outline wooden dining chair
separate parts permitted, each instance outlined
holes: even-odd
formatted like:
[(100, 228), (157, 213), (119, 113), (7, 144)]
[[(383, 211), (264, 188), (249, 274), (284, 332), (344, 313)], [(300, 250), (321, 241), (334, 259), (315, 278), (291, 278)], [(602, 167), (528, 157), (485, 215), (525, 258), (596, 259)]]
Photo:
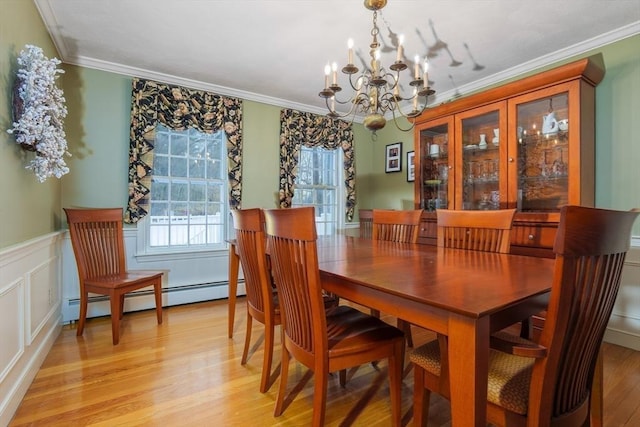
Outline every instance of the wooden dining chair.
[(141, 288), (153, 286), (158, 324), (162, 324), (162, 271), (127, 271), (126, 263), (123, 230), (123, 208), (93, 208), (81, 209), (65, 208), (70, 235), (77, 266), (80, 289), (80, 310), (77, 331), (77, 337), (83, 334), (86, 319), (89, 293), (105, 295), (109, 296), (112, 322), (112, 338), (114, 346), (119, 343), (120, 331), (120, 321), (123, 316), (125, 294)]
[(279, 417), (284, 409), (284, 401), (287, 385), (289, 364), (291, 356), (311, 370), (315, 376), (313, 399), (313, 417), (311, 425), (320, 426), (324, 424), (329, 372), (340, 371), (340, 383), (344, 386), (346, 369), (374, 361), (388, 359), (388, 368), (392, 414), (392, 425), (399, 426), (401, 421), (401, 386), (404, 357), (404, 337), (402, 331), (360, 311), (348, 306), (338, 306), (325, 311), (318, 262), (314, 207), (297, 208), (265, 210), (267, 242), (272, 264), (272, 270), (279, 296), (284, 330), (280, 381), (274, 414)]
[(442, 247), (476, 250), (489, 252), (506, 253), (510, 252), (511, 232), (516, 209), (489, 210), (485, 211), (473, 210), (451, 210), (437, 209), (436, 213), (437, 219), (437, 246)]
[(262, 373), (260, 387), (260, 392), (264, 393), (269, 389), (274, 345), (275, 326), (281, 325), (281, 316), (277, 296), (271, 280), (269, 262), (266, 253), (266, 243), (264, 229), (264, 217), (262, 209), (256, 208), (254, 209), (231, 210), (236, 236), (236, 246), (243, 272), (246, 293), (247, 321), (245, 340), (241, 364), (246, 365), (251, 338), (253, 319), (263, 324), (265, 328), (264, 351)]
[(372, 239), (377, 240), (391, 241), (402, 243), (415, 243), (418, 241), (420, 220), (422, 214), (422, 210), (391, 210), (373, 209), (372, 218)]
[[(420, 222), (423, 210), (390, 210), (374, 209), (372, 212), (372, 239), (402, 243), (417, 243), (418, 239)], [(408, 346), (413, 347), (411, 324), (398, 317), (397, 322), (397, 327), (404, 331)], [(371, 310), (371, 314), (376, 317), (380, 316), (379, 310)]]
[[(487, 405), (487, 421), (498, 426), (587, 426), (590, 415), (591, 392), (600, 346), (619, 288), (624, 260), (630, 245), (631, 228), (639, 212), (608, 210), (575, 206), (566, 206), (561, 209), (560, 221), (554, 245), (556, 259), (546, 320), (538, 343), (502, 332), (493, 337), (489, 358)], [(447, 348), (441, 347), (436, 340), (415, 349), (409, 358), (414, 363), (414, 425), (427, 425), (430, 392), (435, 392), (449, 398)]]

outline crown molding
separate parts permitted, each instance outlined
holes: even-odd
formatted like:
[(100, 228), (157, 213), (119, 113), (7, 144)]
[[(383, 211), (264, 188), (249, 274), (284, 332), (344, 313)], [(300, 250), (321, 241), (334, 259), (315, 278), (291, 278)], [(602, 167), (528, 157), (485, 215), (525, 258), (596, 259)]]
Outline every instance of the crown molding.
[(326, 110), (319, 107), (311, 106), (280, 98), (272, 97), (256, 93), (185, 78), (173, 75), (135, 67), (125, 66), (124, 65), (85, 57), (78, 57), (70, 60), (63, 60), (64, 63), (113, 73), (133, 77), (143, 78), (194, 89), (203, 90), (222, 95), (266, 104), (281, 107), (290, 108), (303, 111), (321, 114), (325, 114)]

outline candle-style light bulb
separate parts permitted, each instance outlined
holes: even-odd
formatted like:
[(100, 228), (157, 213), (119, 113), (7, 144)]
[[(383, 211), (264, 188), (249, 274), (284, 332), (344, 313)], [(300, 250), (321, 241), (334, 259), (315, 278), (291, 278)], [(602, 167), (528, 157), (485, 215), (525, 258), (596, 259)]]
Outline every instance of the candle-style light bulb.
[(338, 67), (336, 62), (333, 62), (332, 65), (333, 84), (333, 85), (337, 85), (337, 69)]
[(423, 80), (423, 87), (426, 88), (428, 87), (428, 73), (429, 65), (427, 59), (425, 58), (424, 62), (423, 71), (424, 75)]
[(404, 36), (402, 33), (398, 38), (397, 60), (398, 62), (402, 61), (403, 55), (403, 50)]
[(353, 49), (354, 43), (353, 39), (349, 38), (348, 41), (348, 64), (353, 64)]
[(416, 111), (417, 109), (418, 104), (417, 89), (418, 88), (414, 87), (413, 100), (413, 110)]
[(414, 79), (417, 80), (419, 79), (420, 75), (420, 60), (419, 55), (416, 54), (414, 58), (415, 65), (414, 66)]
[(329, 78), (331, 71), (331, 66), (328, 64), (326, 64), (324, 68), (325, 78), (325, 88), (329, 88)]

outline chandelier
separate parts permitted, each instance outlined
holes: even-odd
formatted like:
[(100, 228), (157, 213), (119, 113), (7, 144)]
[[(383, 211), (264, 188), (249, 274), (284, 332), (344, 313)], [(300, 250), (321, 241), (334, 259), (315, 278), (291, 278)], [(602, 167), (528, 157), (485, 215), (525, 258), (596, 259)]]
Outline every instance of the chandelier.
[[(371, 31), (372, 41), (370, 45), (370, 68), (366, 68), (356, 77), (359, 71), (353, 62), (353, 39), (348, 40), (348, 64), (342, 68), (342, 72), (348, 76), (349, 84), (353, 92), (349, 99), (341, 100), (337, 98), (338, 92), (342, 92), (342, 87), (338, 84), (336, 63), (325, 65), (325, 87), (318, 95), (325, 99), (329, 117), (336, 118), (352, 116), (352, 122), (356, 114), (365, 115), (363, 125), (375, 135), (377, 130), (382, 129), (386, 124), (385, 114), (391, 112), (396, 127), (402, 131), (409, 131), (414, 127), (411, 119), (409, 128), (402, 128), (396, 120), (401, 116), (410, 119), (417, 117), (423, 112), (427, 105), (427, 97), (436, 93), (428, 86), (428, 64), (426, 57), (421, 68), (420, 57), (416, 54), (412, 79), (408, 83), (413, 89), (411, 96), (405, 97), (400, 94), (400, 73), (408, 68), (404, 60), (403, 35), (399, 36), (396, 61), (391, 64), (388, 71), (380, 62), (380, 44), (378, 40), (379, 29), (377, 25), (377, 11), (383, 8), (388, 0), (364, 0), (364, 6), (368, 9), (373, 11), (373, 26)], [(412, 103), (412, 110), (404, 114), (401, 108), (400, 102)], [(340, 115), (336, 110), (336, 104), (349, 106), (348, 112)]]

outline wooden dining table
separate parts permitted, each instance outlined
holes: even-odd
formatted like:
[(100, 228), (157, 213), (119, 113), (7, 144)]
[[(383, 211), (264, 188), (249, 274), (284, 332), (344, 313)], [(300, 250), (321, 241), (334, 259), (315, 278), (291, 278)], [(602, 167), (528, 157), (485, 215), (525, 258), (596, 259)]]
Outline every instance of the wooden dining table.
[[(450, 376), (451, 414), (453, 426), (486, 426), (487, 378), (490, 334), (546, 309), (553, 275), (554, 263), (552, 259), (444, 248), (429, 245), (387, 242), (340, 235), (318, 238), (318, 255), (320, 274), (324, 289), (345, 299), (403, 319), (411, 323), (448, 336)], [(236, 268), (235, 273), (230, 270), (229, 337), (233, 331), (233, 317), (237, 284), (237, 255), (231, 241), (230, 266)]]
[(427, 245), (394, 243), (342, 236), (318, 239), (318, 254), (320, 274), (324, 289), (346, 299), (403, 319), (411, 323), (448, 336), (452, 426), (486, 426), (486, 410), (489, 343), (490, 334), (546, 309), (553, 275), (554, 263), (552, 259), (444, 248)]

